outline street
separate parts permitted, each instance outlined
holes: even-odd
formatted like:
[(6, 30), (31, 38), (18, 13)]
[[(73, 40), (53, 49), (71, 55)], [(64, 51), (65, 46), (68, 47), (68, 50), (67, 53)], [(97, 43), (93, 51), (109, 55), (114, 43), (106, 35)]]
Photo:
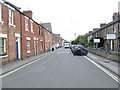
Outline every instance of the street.
[(68, 49), (61, 48), (61, 49), (51, 52), (48, 54), (43, 58), (41, 58), (37, 61), (15, 72), (7, 76), (2, 78), (2, 84), (3, 88), (118, 88), (118, 83), (113, 79), (97, 67), (83, 56), (73, 56), (72, 52)]

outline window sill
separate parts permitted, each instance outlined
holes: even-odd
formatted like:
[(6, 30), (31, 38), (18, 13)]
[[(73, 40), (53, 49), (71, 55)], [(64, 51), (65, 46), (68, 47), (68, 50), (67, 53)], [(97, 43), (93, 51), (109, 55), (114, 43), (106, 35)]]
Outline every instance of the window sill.
[(28, 28), (27, 30), (26, 28), (26, 32), (29, 32)]
[(0, 21), (0, 24), (1, 22), (3, 26), (4, 21)]
[(31, 52), (32, 51), (27, 51), (27, 54), (30, 54)]
[(9, 56), (7, 55), (3, 56), (0, 56), (0, 60), (1, 59)]
[(14, 25), (9, 23), (9, 27), (13, 26), (11, 27), (17, 27)]

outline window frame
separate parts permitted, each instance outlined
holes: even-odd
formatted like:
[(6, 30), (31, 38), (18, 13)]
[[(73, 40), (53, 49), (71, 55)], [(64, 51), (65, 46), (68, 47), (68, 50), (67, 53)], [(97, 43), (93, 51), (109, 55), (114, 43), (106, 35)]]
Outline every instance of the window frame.
[(34, 32), (34, 23), (31, 19), (31, 32)]
[(116, 33), (117, 29), (117, 25), (115, 23), (113, 26), (113, 33)]
[[(27, 53), (30, 53), (31, 52), (30, 45), (30, 40), (27, 40)], [(28, 43), (29, 41), (29, 45)]]
[(29, 27), (28, 22), (29, 24), (29, 18), (25, 16), (25, 29), (28, 33), (29, 29)]
[[(7, 55), (7, 51), (6, 47), (7, 49), (6, 44), (6, 37), (0, 37), (0, 41), (4, 40), (3, 41), (3, 43), (2, 42), (0, 46), (2, 47), (0, 47), (2, 52), (1, 54), (0, 52), (0, 57), (3, 56)], [(3, 44), (3, 46), (1, 45)]]
[(0, 2), (0, 23), (2, 20), (2, 4)]
[(119, 33), (120, 31), (120, 22), (118, 22), (118, 28), (119, 26), (118, 31)]
[(41, 33), (41, 29), (39, 25), (38, 27), (38, 34), (40, 37)]
[(9, 9), (9, 25), (14, 25), (14, 9), (13, 11), (10, 7)]

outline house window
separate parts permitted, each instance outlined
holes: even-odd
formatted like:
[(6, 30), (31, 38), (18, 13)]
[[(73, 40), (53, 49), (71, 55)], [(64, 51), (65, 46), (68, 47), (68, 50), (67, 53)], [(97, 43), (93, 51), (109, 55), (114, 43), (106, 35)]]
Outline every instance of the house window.
[(30, 53), (30, 40), (27, 40), (27, 53)]
[(13, 12), (13, 10), (11, 9), (9, 9), (9, 23), (10, 25), (14, 25), (14, 21), (12, 20), (14, 20), (13, 15), (14, 17)]
[(120, 21), (119, 23), (119, 33), (120, 31)]
[(34, 32), (33, 28), (33, 24), (34, 24), (32, 20), (31, 23), (31, 32)]
[(116, 33), (116, 24), (115, 25), (114, 23), (113, 30), (114, 28), (113, 33)]
[(38, 27), (38, 35), (40, 35), (40, 27)]
[(6, 55), (6, 38), (4, 38), (0, 37), (0, 56), (2, 56)]
[(2, 21), (2, 6), (0, 2), (0, 21)]
[(25, 18), (25, 30), (28, 31), (28, 18)]

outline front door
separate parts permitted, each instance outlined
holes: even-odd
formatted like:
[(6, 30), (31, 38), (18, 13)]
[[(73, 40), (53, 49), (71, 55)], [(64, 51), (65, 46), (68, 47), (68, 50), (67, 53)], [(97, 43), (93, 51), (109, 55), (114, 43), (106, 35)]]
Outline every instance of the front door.
[(16, 38), (16, 58), (18, 61), (19, 57), (19, 51), (18, 42), (18, 38)]

